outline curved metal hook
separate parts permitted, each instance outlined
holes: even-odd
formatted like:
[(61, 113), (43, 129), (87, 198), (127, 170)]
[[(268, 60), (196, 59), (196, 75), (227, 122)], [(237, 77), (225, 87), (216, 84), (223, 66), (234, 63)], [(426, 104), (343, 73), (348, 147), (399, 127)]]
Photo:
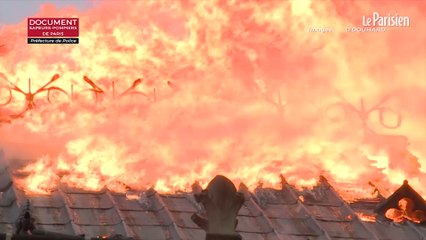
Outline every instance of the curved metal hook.
[[(381, 126), (382, 126), (388, 129), (396, 129), (400, 127), (402, 123), (402, 116), (400, 112), (396, 112), (388, 108), (387, 108), (382, 107), (377, 109), (379, 112), (379, 119)], [(385, 116), (384, 116), (386, 112), (391, 113), (396, 115), (396, 123), (392, 124), (389, 124), (385, 122)]]
[(151, 100), (149, 95), (143, 92), (135, 90), (137, 86), (138, 86), (142, 83), (142, 79), (138, 79), (133, 82), (132, 86), (127, 89), (122, 93), (119, 96), (119, 98), (123, 98), (125, 96), (131, 95), (129, 96), (136, 95), (140, 95), (148, 99), (149, 100)]
[(98, 95), (100, 94), (104, 94), (105, 92), (90, 79), (86, 76), (83, 76), (84, 81), (89, 84), (92, 88), (90, 89), (86, 89), (81, 92), (89, 91), (94, 93), (95, 97), (95, 102), (98, 102)]
[[(374, 106), (370, 108), (366, 108), (364, 104), (364, 100), (362, 97), (360, 100), (360, 107), (358, 108), (352, 104), (347, 101), (346, 99), (339, 95), (342, 101), (338, 102), (328, 105), (325, 109), (325, 113), (326, 117), (328, 117), (327, 113), (334, 107), (338, 107), (342, 109), (344, 115), (344, 119), (348, 119), (348, 110), (355, 112), (359, 118), (363, 125), (365, 131), (372, 131), (368, 126), (369, 119), (369, 115), (374, 111), (378, 111), (379, 115), (379, 121), (381, 126), (388, 129), (396, 129), (400, 127), (402, 123), (402, 115), (398, 112), (392, 110), (386, 107), (381, 107), (381, 105), (385, 103), (389, 98), (391, 96), (386, 96)], [(385, 113), (392, 113), (396, 115), (396, 124), (390, 124), (385, 121)]]
[(7, 100), (5, 101), (7, 102), (1, 103), (0, 102), (0, 107), (3, 106), (5, 106), (11, 103), (12, 99), (12, 90), (9, 88), (11, 87), (5, 86), (0, 85), (0, 91), (1, 93), (1, 89), (7, 89), (8, 93), (9, 91), (9, 96)]
[(58, 91), (63, 93), (69, 98), (70, 98), (69, 94), (64, 90), (58, 87), (49, 87), (51, 88), (47, 89), (47, 98), (49, 103), (51, 103), (51, 99), (50, 95), (52, 91)]
[(90, 79), (86, 76), (83, 76), (84, 81), (89, 84), (92, 88), (91, 90), (97, 93), (104, 93), (104, 91), (99, 87)]

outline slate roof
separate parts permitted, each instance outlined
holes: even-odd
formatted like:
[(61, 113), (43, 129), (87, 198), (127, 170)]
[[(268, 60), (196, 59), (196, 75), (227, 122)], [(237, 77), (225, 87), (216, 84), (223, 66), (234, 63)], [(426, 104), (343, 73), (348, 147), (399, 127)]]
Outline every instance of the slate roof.
[[(0, 233), (12, 234), (14, 230), (14, 224), (29, 199), (32, 214), (36, 221), (37, 228), (45, 230), (74, 235), (84, 234), (89, 237), (121, 235), (137, 239), (152, 240), (175, 239), (189, 239), (204, 240), (205, 232), (192, 222), (191, 217), (193, 213), (203, 211), (202, 207), (196, 202), (192, 193), (160, 194), (152, 190), (142, 192), (139, 199), (129, 200), (125, 194), (113, 193), (107, 190), (96, 192), (90, 192), (72, 189), (62, 186), (48, 196), (27, 196), (13, 184), (12, 178), (7, 168), (0, 169)], [(350, 239), (377, 239), (414, 240), (426, 239), (426, 227), (412, 223), (397, 224), (386, 222), (362, 222), (356, 213), (373, 214), (375, 203), (368, 201), (351, 205), (345, 202), (324, 179), (319, 185), (310, 192), (300, 192), (286, 183), (282, 190), (263, 188), (256, 189), (253, 193), (243, 190), (245, 201), (239, 213), (237, 230), (245, 240), (314, 240), (331, 239), (335, 240)]]

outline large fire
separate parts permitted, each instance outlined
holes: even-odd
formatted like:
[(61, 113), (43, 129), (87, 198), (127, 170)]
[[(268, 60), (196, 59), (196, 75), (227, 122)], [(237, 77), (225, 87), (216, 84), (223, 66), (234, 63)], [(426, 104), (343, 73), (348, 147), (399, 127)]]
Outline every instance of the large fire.
[[(352, 195), (344, 191), (350, 188), (356, 196), (370, 196), (374, 190), (369, 183), (384, 193), (395, 190), (406, 178), (424, 197), (426, 176), (426, 45), (426, 14), (424, 1), (359, 1), (254, 1), (105, 1), (84, 12), (72, 8), (58, 9), (46, 3), (36, 16), (51, 17), (63, 16), (80, 18), (80, 45), (26, 45), (26, 21), (0, 28), (1, 51), (0, 66), (0, 145), (5, 151), (20, 187), (30, 194), (46, 194), (63, 184), (89, 190), (98, 190), (106, 187), (114, 191), (154, 187), (161, 192), (188, 190), (195, 180), (203, 184), (219, 173), (253, 188), (262, 182), (264, 186), (274, 186), (280, 183), (279, 175), (283, 174), (289, 183), (299, 186), (310, 186), (316, 183), (319, 175), (324, 175), (348, 200)], [(410, 27), (387, 28), (385, 32), (345, 32), (346, 27), (361, 25), (361, 18), (374, 12), (393, 13), (410, 17)], [(333, 28), (332, 32), (321, 33), (308, 31), (312, 26)], [(31, 88), (33, 94), (53, 78), (52, 82), (38, 95), (24, 95)]]

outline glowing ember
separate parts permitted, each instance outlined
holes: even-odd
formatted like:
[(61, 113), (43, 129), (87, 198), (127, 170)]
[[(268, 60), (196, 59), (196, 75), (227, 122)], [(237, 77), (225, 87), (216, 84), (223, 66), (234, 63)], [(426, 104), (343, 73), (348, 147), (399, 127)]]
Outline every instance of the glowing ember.
[(376, 222), (376, 217), (374, 215), (370, 215), (363, 213), (356, 213), (360, 220), (361, 219), (362, 221), (369, 222)]
[(406, 219), (412, 221), (416, 223), (420, 223), (425, 221), (426, 219), (426, 213), (420, 210), (415, 210), (413, 201), (409, 198), (403, 198), (399, 200), (398, 205), (398, 209), (396, 208), (391, 208), (386, 211), (385, 216), (395, 222), (402, 222)]
[[(316, 184), (319, 175), (324, 175), (338, 191), (342, 181), (358, 187), (357, 197), (373, 197), (369, 182), (385, 193), (396, 189), (404, 179), (409, 179), (412, 186), (425, 197), (426, 165), (426, 112), (423, 105), (426, 101), (425, 42), (426, 13), (421, 11), (422, 1), (414, 1), (408, 6), (402, 0), (383, 3), (362, 1), (250, 1), (106, 1), (85, 12), (78, 12), (74, 9), (58, 9), (46, 4), (37, 15), (45, 17), (67, 16), (80, 18), (80, 45), (25, 45), (26, 21), (0, 28), (1, 50), (0, 67), (0, 145), (6, 152), (11, 166), (21, 176), (17, 184), (28, 193), (48, 193), (62, 184), (89, 190), (109, 189), (122, 192), (153, 187), (162, 192), (191, 189), (191, 184), (197, 180), (203, 186), (218, 173), (254, 189), (261, 181), (263, 187), (280, 185), (279, 174), (283, 174), (290, 184), (311, 187)], [(370, 16), (374, 12), (392, 12), (397, 9), (399, 16), (409, 16), (411, 27), (389, 28), (384, 32), (357, 33), (345, 32), (346, 26), (359, 26), (363, 15)], [(42, 88), (54, 74), (58, 74), (48, 87), (57, 87), (33, 96), (23, 94)], [(317, 33), (308, 31), (315, 24), (334, 28), (330, 33)], [(353, 198), (351, 194), (340, 191), (346, 199)], [(23, 91), (9, 91), (14, 84)]]

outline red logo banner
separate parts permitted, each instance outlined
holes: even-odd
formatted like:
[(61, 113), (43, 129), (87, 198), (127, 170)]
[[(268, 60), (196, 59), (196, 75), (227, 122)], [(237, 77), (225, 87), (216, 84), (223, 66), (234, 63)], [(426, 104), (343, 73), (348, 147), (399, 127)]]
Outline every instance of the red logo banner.
[(28, 37), (79, 37), (79, 18), (28, 18)]

